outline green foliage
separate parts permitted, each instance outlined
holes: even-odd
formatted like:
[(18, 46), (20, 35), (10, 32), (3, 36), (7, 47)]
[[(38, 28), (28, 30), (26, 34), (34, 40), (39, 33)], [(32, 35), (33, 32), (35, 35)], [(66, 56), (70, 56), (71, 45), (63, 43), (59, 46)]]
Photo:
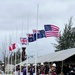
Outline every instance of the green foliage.
[(68, 24), (65, 24), (65, 27), (62, 34), (61, 33), (60, 31), (60, 37), (56, 39), (56, 40), (58, 44), (55, 44), (54, 46), (56, 49), (56, 51), (65, 50), (65, 49), (74, 48), (75, 46), (75, 32), (73, 31), (72, 24), (72, 17), (71, 17)]
[[(20, 63), (20, 55), (21, 53), (19, 49), (17, 52), (12, 52), (9, 58), (9, 64), (10, 62), (10, 65), (12, 60), (12, 64), (16, 65), (14, 64), (17, 63), (16, 64)], [(8, 62), (8, 58), (6, 58), (7, 60), (7, 64)], [(16, 62), (14, 61), (16, 60)], [(15, 58), (16, 58), (16, 59), (15, 59)]]
[(2, 64), (2, 61), (0, 61), (0, 64)]
[[(16, 64), (20, 63), (20, 50), (18, 50), (18, 51), (14, 53), (13, 60), (13, 64), (15, 64), (15, 56), (16, 58)], [(15, 55), (16, 53), (16, 57)]]

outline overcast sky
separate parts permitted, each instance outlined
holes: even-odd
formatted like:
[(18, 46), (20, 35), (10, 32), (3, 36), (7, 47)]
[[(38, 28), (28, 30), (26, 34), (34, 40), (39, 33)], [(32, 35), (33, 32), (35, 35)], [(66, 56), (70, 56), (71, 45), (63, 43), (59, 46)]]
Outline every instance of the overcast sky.
[[(37, 4), (39, 4), (38, 13), (38, 29), (44, 29), (44, 25), (47, 24), (53, 24), (59, 27), (61, 31), (65, 28), (64, 27), (65, 23), (67, 23), (70, 17), (73, 17), (73, 28), (75, 25), (75, 0), (0, 0), (0, 52), (1, 50), (0, 55), (0, 59), (2, 59), (2, 44), (6, 39), (7, 43), (7, 47), (9, 43), (9, 38), (8, 40), (9, 34), (12, 38), (10, 39), (12, 39), (12, 43), (15, 42), (19, 43), (19, 38), (22, 36), (26, 37), (26, 33), (32, 33), (32, 30), (35, 29), (36, 29), (37, 25)], [(51, 43), (56, 43), (56, 42), (54, 37), (49, 37), (51, 38), (46, 38), (40, 39), (37, 41), (37, 45), (38, 55), (42, 55), (47, 54), (53, 52), (54, 52), (55, 49)], [(27, 47), (27, 50), (26, 51), (28, 54), (33, 54), (34, 50), (35, 52), (36, 46), (36, 42), (32, 42), (34, 43), (30, 43)], [(28, 21), (28, 12), (29, 14), (29, 22)], [(17, 32), (17, 36), (16, 35), (16, 30)], [(29, 24), (29, 25), (28, 27), (28, 22)], [(16, 41), (16, 36), (17, 38), (17, 39)], [(22, 34), (23, 32), (23, 36)], [(32, 50), (32, 53), (31, 52)]]

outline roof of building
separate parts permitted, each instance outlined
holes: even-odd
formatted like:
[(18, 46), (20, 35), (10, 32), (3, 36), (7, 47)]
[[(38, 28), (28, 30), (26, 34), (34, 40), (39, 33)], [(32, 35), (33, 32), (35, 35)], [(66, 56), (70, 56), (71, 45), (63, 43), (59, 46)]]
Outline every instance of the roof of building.
[[(71, 48), (71, 49), (64, 50), (56, 52), (50, 53), (46, 55), (38, 57), (37, 56), (36, 62), (38, 63), (49, 62), (53, 62), (62, 61), (74, 55), (75, 53), (75, 48)], [(26, 64), (27, 62), (31, 64), (31, 63), (35, 63), (35, 57), (31, 58), (29, 58), (29, 59), (24, 61), (18, 64)]]

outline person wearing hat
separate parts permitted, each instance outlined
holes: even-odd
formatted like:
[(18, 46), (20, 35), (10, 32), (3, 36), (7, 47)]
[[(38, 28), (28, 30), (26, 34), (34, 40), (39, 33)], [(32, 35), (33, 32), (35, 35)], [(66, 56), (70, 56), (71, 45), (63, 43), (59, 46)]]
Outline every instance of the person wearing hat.
[(56, 72), (56, 65), (57, 64), (53, 63), (50, 68), (49, 73), (49, 75), (57, 75)]

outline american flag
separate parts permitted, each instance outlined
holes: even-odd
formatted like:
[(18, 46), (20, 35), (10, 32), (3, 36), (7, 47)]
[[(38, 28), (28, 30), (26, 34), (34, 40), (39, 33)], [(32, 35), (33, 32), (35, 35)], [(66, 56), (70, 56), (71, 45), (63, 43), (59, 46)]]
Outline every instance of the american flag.
[(20, 40), (21, 43), (27, 45), (28, 42), (27, 38), (25, 38), (21, 37)]
[(58, 27), (54, 25), (44, 25), (45, 31), (46, 38), (47, 37), (58, 37), (59, 35), (59, 27)]

